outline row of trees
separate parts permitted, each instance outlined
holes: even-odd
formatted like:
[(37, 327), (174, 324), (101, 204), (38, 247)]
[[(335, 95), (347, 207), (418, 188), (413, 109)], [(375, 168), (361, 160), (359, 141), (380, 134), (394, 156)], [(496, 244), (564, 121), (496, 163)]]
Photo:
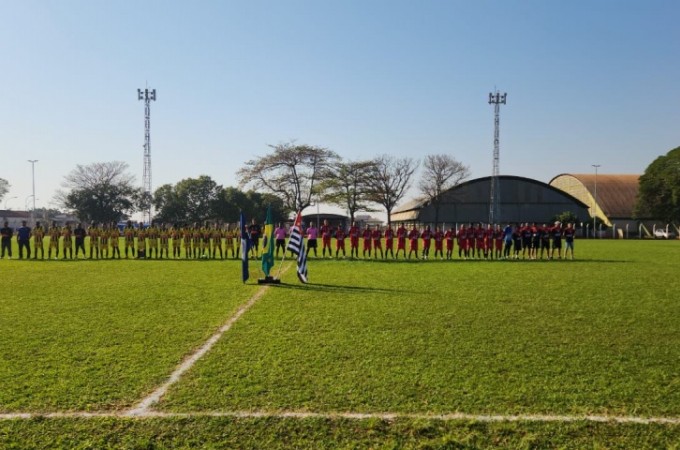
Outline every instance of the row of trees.
[[(240, 210), (250, 217), (261, 215), (267, 205), (272, 205), (275, 220), (287, 217), (291, 212), (311, 206), (313, 201), (331, 203), (346, 209), (353, 220), (357, 211), (371, 212), (382, 206), (388, 218), (410, 188), (419, 162), (413, 159), (382, 155), (369, 160), (347, 161), (329, 149), (290, 142), (272, 146), (270, 154), (247, 161), (237, 173), (240, 183), (239, 188), (221, 186), (207, 176), (182, 180), (174, 185), (168, 184), (159, 187), (150, 199), (136, 186), (126, 163), (119, 161), (80, 165), (65, 177), (62, 190), (56, 194), (63, 208), (73, 211), (82, 221), (111, 222), (126, 218), (134, 212), (144, 210), (151, 201), (157, 212), (156, 219), (168, 223), (191, 223), (209, 220), (234, 221)], [(680, 222), (680, 146), (651, 163), (640, 180), (640, 189), (635, 214), (637, 218), (655, 218), (670, 222)], [(433, 205), (438, 216), (442, 193), (469, 177), (469, 169), (450, 155), (427, 155), (422, 162), (421, 177), (417, 185), (421, 200)], [(9, 183), (0, 177), (0, 201), (9, 190)]]
[[(375, 204), (385, 209), (389, 224), (391, 213), (410, 188), (414, 174), (419, 164), (415, 159), (382, 155), (370, 160), (354, 161), (343, 160), (339, 155), (327, 148), (288, 143), (271, 146), (272, 153), (249, 161), (237, 173), (242, 188), (249, 186), (259, 191), (267, 192), (280, 198), (286, 211), (301, 210), (311, 205), (314, 200), (334, 204), (348, 211), (351, 222), (358, 211), (375, 212)], [(423, 200), (432, 202), (438, 212), (441, 194), (469, 176), (469, 169), (450, 155), (428, 155), (424, 160), (421, 180), (418, 186)]]
[[(166, 223), (190, 223), (216, 220), (233, 223), (241, 210), (249, 217), (261, 216), (268, 205), (272, 206), (274, 220), (285, 218), (292, 212), (311, 206), (313, 201), (331, 203), (346, 209), (353, 220), (357, 211), (372, 212), (381, 205), (388, 217), (409, 189), (419, 163), (411, 158), (399, 158), (386, 155), (363, 161), (346, 161), (329, 149), (290, 142), (270, 147), (272, 151), (267, 155), (248, 161), (238, 172), (239, 188), (222, 186), (208, 176), (184, 179), (177, 183), (160, 186), (149, 200), (142, 190), (134, 185), (134, 178), (128, 172), (128, 164), (119, 161), (99, 163), (86, 166), (79, 165), (66, 177), (56, 197), (64, 207), (73, 211), (81, 221), (107, 222), (118, 221), (137, 211), (143, 211), (151, 201), (156, 211), (154, 219)], [(429, 155), (424, 160), (422, 178), (419, 185), (423, 200), (432, 201), (437, 207), (441, 193), (469, 176), (468, 168), (448, 155)]]

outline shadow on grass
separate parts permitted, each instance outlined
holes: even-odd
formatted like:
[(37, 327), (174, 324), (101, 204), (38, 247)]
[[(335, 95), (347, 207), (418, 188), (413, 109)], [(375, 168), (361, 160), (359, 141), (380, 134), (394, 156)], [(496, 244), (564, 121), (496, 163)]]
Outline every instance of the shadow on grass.
[[(443, 260), (431, 258), (429, 259), (382, 259), (356, 258), (341, 261), (356, 264), (431, 264), (479, 264), (483, 263), (488, 264), (539, 264), (537, 263), (552, 264), (601, 263), (631, 263), (635, 262), (634, 260), (616, 259), (553, 259), (554, 260), (542, 259), (533, 260), (527, 259), (490, 259), (476, 258), (462, 259), (456, 258), (448, 260)], [(319, 259), (319, 262), (333, 262), (336, 260), (327, 260)], [(311, 262), (316, 260), (314, 258), (310, 258)]]
[(334, 292), (340, 292), (351, 293), (364, 292), (368, 293), (370, 292), (377, 293), (375, 292), (392, 293), (415, 293), (412, 291), (406, 291), (402, 289), (377, 288), (371, 287), (347, 285), (340, 285), (316, 283), (296, 284), (290, 284), (281, 282), (283, 283), (269, 285), (272, 287), (278, 289), (307, 290), (305, 291)]

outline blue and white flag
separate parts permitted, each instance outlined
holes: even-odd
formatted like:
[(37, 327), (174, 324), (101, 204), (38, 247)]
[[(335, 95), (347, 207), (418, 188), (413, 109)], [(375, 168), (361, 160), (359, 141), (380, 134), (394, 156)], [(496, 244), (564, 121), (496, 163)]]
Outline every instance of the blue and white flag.
[(287, 250), (297, 255), (297, 275), (301, 282), (307, 283), (307, 261), (303, 238), (301, 224), (302, 219), (301, 212), (298, 212), (295, 221), (291, 230), (289, 242)]

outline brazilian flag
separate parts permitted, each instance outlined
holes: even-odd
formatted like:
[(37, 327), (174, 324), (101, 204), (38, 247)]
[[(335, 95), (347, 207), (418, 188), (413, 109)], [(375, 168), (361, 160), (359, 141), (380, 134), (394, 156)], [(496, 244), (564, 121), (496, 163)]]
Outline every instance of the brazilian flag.
[(262, 270), (267, 278), (268, 276), (269, 278), (271, 269), (274, 265), (274, 227), (271, 215), (271, 204), (268, 208), (267, 213), (263, 236), (262, 259)]

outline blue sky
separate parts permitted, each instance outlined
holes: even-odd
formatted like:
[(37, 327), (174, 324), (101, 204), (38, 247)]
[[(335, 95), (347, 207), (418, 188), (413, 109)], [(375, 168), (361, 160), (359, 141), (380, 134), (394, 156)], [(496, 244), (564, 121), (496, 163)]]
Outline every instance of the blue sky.
[(73, 1), (1, 1), (0, 25), (0, 145), (2, 156), (0, 175), (13, 185), (1, 208), (23, 209), (31, 192), (31, 166), (26, 160), (36, 158), (36, 206), (54, 206), (53, 195), (65, 176), (78, 164), (117, 160), (126, 161), (141, 186), (143, 165), (144, 107), (136, 98), (136, 88), (157, 88), (158, 100), (151, 105), (152, 187), (206, 174), (225, 186), (237, 185), (235, 174), (245, 161), (268, 152), (268, 145), (291, 140), (329, 148), (354, 161), (387, 153), (419, 159), (430, 153), (448, 153), (471, 168), (472, 178), (491, 175), (493, 142), (493, 109), (487, 95), (496, 88), (508, 94), (508, 103), (501, 108), (501, 174), (531, 177), (546, 182), (559, 173), (592, 173), (592, 164), (601, 164), (600, 173), (641, 173), (653, 159), (680, 144), (680, 2), (674, 1), (315, 1)]

